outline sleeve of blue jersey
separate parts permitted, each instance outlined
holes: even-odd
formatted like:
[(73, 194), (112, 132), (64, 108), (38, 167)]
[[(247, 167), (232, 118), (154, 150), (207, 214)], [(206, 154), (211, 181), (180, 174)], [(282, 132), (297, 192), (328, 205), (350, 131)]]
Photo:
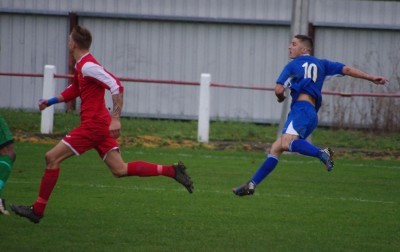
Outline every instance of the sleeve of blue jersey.
[(285, 85), (286, 81), (291, 77), (290, 64), (287, 64), (282, 71), (280, 75), (276, 81), (277, 84)]
[(344, 64), (339, 62), (335, 62), (326, 60), (324, 60), (326, 72), (326, 76), (343, 75), (343, 67), (346, 65)]

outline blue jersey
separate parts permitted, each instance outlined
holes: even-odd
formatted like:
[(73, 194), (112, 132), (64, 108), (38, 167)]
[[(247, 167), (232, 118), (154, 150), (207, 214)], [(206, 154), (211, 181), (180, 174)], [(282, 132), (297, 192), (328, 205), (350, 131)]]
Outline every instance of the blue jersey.
[(290, 88), (291, 89), (292, 105), (296, 102), (301, 93), (307, 94), (313, 97), (316, 102), (316, 111), (318, 111), (321, 106), (322, 100), (321, 92), (324, 81), (327, 77), (337, 75), (343, 75), (342, 70), (345, 65), (338, 62), (334, 62), (323, 59), (319, 59), (315, 57), (307, 55), (303, 55), (294, 59), (284, 67), (284, 68), (276, 82)]

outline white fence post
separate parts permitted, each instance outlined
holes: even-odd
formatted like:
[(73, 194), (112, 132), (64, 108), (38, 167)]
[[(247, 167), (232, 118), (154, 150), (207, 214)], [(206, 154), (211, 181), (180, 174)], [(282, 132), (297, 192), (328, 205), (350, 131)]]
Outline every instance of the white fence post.
[[(51, 98), (55, 96), (55, 80), (54, 75), (56, 72), (56, 67), (52, 65), (45, 65), (44, 69), (43, 88), (43, 94), (42, 98), (47, 99)], [(44, 134), (49, 134), (53, 132), (54, 110), (54, 106), (50, 106), (41, 112), (41, 133)]]
[(210, 113), (210, 93), (211, 79), (211, 75), (209, 74), (203, 73), (202, 75), (201, 73), (200, 88), (199, 106), (198, 131), (198, 142), (208, 143), (209, 139), (209, 135)]

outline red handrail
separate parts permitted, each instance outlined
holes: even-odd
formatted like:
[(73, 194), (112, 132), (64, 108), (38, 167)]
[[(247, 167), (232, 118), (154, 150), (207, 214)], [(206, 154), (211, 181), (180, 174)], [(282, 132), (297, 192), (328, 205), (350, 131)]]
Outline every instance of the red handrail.
[[(148, 83), (164, 84), (183, 85), (200, 86), (200, 82), (184, 81), (168, 80), (152, 79), (130, 78), (124, 77), (119, 77), (120, 81)], [(400, 93), (367, 93), (363, 92), (357, 93), (353, 93), (334, 91), (322, 91), (322, 94), (329, 95), (335, 95), (345, 97), (387, 97), (391, 98), (396, 97), (400, 97)], [(211, 83), (211, 87), (226, 88), (240, 89), (257, 90), (270, 91), (274, 91), (274, 88), (270, 87), (252, 86), (248, 86), (232, 84)], [(4, 72), (0, 72), (0, 76), (8, 76), (31, 77), (43, 77), (43, 74), (29, 73)], [(68, 79), (73, 78), (73, 75), (69, 74), (55, 74), (53, 78), (63, 78)]]

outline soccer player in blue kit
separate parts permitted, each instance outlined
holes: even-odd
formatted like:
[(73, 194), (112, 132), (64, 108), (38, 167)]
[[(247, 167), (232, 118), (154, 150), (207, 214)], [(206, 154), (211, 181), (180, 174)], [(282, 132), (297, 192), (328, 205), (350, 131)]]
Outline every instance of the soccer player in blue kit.
[(311, 144), (305, 140), (317, 126), (318, 120), (317, 114), (322, 102), (321, 90), (325, 79), (330, 76), (341, 76), (346, 75), (357, 78), (368, 80), (377, 85), (383, 85), (388, 81), (385, 77), (370, 75), (352, 67), (340, 63), (314, 57), (310, 55), (313, 46), (313, 42), (311, 38), (305, 35), (295, 35), (289, 46), (289, 56), (292, 60), (284, 68), (276, 82), (275, 93), (279, 102), (283, 102), (286, 98), (284, 94), (286, 88), (290, 88), (292, 97), (291, 110), (288, 115), (286, 122), (282, 130), (282, 135), (272, 145), (266, 160), (255, 173), (250, 181), (243, 185), (233, 189), (234, 194), (240, 196), (253, 195), (257, 185), (275, 168), (278, 163), (280, 155), (285, 151), (296, 152), (300, 154), (317, 158), (325, 165), (327, 171), (331, 171), (334, 167), (333, 152), (330, 148), (321, 149)]

